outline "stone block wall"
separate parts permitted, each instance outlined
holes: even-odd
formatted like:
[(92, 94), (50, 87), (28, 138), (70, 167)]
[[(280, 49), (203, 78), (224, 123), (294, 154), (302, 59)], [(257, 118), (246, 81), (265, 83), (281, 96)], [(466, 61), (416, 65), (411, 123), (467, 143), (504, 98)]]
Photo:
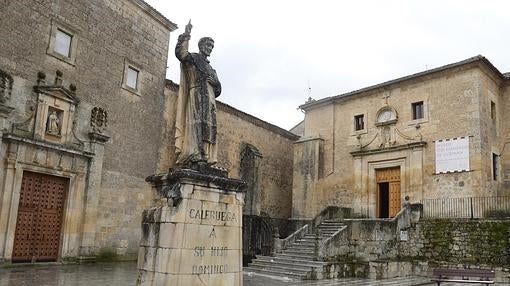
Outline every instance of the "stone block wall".
[(507, 268), (510, 264), (510, 219), (495, 220), (451, 219), (436, 219), (432, 220), (422, 220), (408, 228), (403, 229), (406, 233), (407, 240), (402, 238), (396, 224), (387, 221), (371, 220), (346, 220), (348, 228), (333, 248), (329, 250), (330, 259), (341, 263), (377, 261), (381, 262), (388, 261), (413, 262), (426, 261), (431, 266), (476, 267), (490, 267)]
[(292, 197), (292, 178), (293, 154), (292, 143), (299, 138), (290, 132), (268, 123), (225, 104), (218, 103), (218, 143), (221, 147), (218, 154), (219, 164), (229, 169), (232, 177), (240, 179), (240, 156), (246, 143), (257, 148), (261, 155), (259, 170), (260, 202), (260, 212), (273, 218), (286, 219), (290, 216)]
[(420, 256), (429, 261), (441, 264), (452, 264), (488, 266), (506, 266), (510, 265), (510, 221), (506, 220), (496, 220), (439, 219), (435, 220), (424, 220), (417, 224), (414, 230), (413, 239), (409, 240), (408, 248), (414, 248), (419, 249), (416, 256)]
[[(509, 171), (505, 168), (503, 168), (506, 164), (502, 162), (508, 161), (508, 156), (504, 154), (506, 142), (510, 142), (510, 139), (505, 130), (509, 122), (504, 120), (507, 112), (506, 103), (509, 97), (504, 95), (502, 87), (502, 81), (499, 77), (495, 77), (491, 72), (481, 68), (480, 73), (481, 84), (480, 87), (480, 115), (481, 137), (482, 142), (481, 146), (482, 164), (482, 178), (484, 183), (480, 184), (486, 193), (485, 196), (498, 196), (510, 194), (510, 189), (505, 184), (504, 174)], [(499, 156), (496, 170), (493, 169), (492, 160), (493, 153)], [(493, 177), (495, 171), (496, 173), (496, 178)]]
[(502, 174), (501, 172), (502, 180), (502, 184), (505, 191), (510, 189), (510, 127), (510, 83), (506, 83), (506, 84), (502, 90), (503, 96), (502, 112), (500, 112), (502, 116), (502, 128), (504, 136), (504, 143), (502, 149), (501, 154)]
[[(241, 178), (241, 155), (244, 149), (248, 144), (256, 148), (261, 156), (258, 167), (258, 189), (257, 212), (253, 215), (265, 215), (271, 217), (281, 230), (285, 229), (286, 219), (290, 217), (292, 198), (293, 154), (293, 144), (299, 137), (287, 131), (234, 108), (217, 100), (218, 147), (218, 165), (227, 169), (230, 177)], [(174, 154), (174, 129), (176, 102), (178, 85), (168, 80), (165, 89), (166, 98), (165, 111), (166, 126), (165, 131), (168, 137), (164, 139), (169, 143), (160, 152), (161, 162), (159, 169), (166, 170), (171, 167), (175, 161)]]

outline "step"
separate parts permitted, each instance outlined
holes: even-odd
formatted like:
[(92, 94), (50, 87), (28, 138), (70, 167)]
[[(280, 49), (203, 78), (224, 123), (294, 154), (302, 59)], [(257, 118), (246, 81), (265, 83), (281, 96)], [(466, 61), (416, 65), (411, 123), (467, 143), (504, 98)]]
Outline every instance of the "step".
[(321, 224), (317, 227), (320, 228), (340, 228), (346, 225), (342, 224), (337, 224), (327, 223), (325, 224)]
[(283, 256), (279, 255), (276, 257), (258, 255), (257, 254), (256, 259), (266, 261), (274, 261), (278, 262), (281, 261), (287, 263), (295, 263), (300, 264), (305, 263), (311, 266), (315, 266), (320, 267), (330, 264), (329, 263), (321, 261), (316, 261), (303, 259), (288, 257)]
[(305, 250), (293, 248), (290, 248), (283, 250), (283, 253), (286, 254), (291, 254), (302, 255), (313, 256), (315, 253), (313, 249), (311, 250)]
[(305, 261), (295, 262), (297, 261), (275, 260), (268, 260), (256, 259), (249, 265), (251, 266), (255, 265), (276, 266), (276, 265), (288, 267), (295, 267), (296, 269), (309, 270), (312, 268), (319, 269), (323, 268), (326, 264), (322, 264), (312, 263)]
[(302, 250), (306, 252), (314, 252), (315, 248), (315, 246), (311, 245), (307, 245), (293, 244), (283, 251), (288, 250)]
[(280, 256), (278, 257), (291, 258), (306, 260), (312, 261), (314, 260), (314, 256), (312, 255), (301, 255), (289, 253), (283, 253), (278, 255)]
[(305, 266), (279, 263), (273, 263), (265, 261), (259, 261), (253, 260), (255, 261), (251, 263), (250, 262), (249, 267), (261, 269), (269, 269), (278, 270), (286, 272), (301, 272), (305, 273), (311, 271), (315, 268), (315, 271), (322, 271), (322, 268), (318, 267)]
[(299, 240), (294, 243), (291, 245), (296, 245), (306, 247), (315, 247), (315, 241), (307, 241)]
[(306, 278), (306, 273), (297, 273), (278, 271), (279, 270), (263, 269), (253, 268), (249, 266), (243, 268), (243, 271), (248, 272), (252, 272), (270, 275), (282, 277), (286, 277), (293, 278), (301, 279)]

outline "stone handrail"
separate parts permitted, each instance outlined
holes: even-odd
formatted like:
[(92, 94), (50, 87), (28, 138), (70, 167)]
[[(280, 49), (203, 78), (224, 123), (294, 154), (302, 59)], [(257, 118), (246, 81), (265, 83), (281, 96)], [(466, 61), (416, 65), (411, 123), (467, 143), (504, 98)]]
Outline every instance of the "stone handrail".
[(290, 244), (295, 242), (296, 240), (300, 239), (305, 235), (308, 233), (309, 225), (307, 224), (297, 230), (286, 238), (284, 239), (279, 239), (279, 245), (281, 249), (286, 249)]
[(331, 236), (320, 242), (319, 246), (316, 251), (316, 258), (317, 260), (321, 260), (324, 256), (325, 251), (328, 247), (339, 239), (342, 232), (347, 229), (347, 226), (343, 226)]
[(297, 240), (302, 238), (305, 235), (313, 232), (317, 226), (321, 224), (325, 220), (334, 218), (339, 216), (342, 218), (347, 215), (350, 215), (350, 209), (342, 208), (334, 206), (329, 206), (325, 208), (308, 223), (284, 239), (275, 238), (275, 242), (274, 253), (279, 253)]
[[(322, 260), (326, 255), (324, 254), (331, 254), (331, 250), (338, 248), (347, 243), (351, 238), (351, 234), (348, 230), (354, 224), (362, 223), (364, 221), (374, 221), (374, 219), (347, 219), (343, 221), (347, 224), (332, 235), (332, 236), (325, 239), (319, 239), (316, 241), (315, 254), (317, 260)], [(407, 202), (402, 208), (392, 219), (375, 219), (377, 221), (384, 221), (395, 226), (396, 233), (393, 235), (399, 235), (400, 230), (406, 229), (410, 227), (412, 222), (416, 221), (413, 213), (417, 211), (415, 204), (412, 205)]]

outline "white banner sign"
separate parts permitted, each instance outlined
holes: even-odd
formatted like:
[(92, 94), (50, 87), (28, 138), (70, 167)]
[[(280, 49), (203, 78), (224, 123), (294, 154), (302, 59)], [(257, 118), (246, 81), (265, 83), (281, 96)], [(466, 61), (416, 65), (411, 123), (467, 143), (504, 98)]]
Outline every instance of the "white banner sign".
[(439, 140), (435, 142), (436, 165), (436, 173), (454, 172), (465, 171), (470, 171), (469, 162), (469, 137), (461, 137), (457, 138), (443, 140)]

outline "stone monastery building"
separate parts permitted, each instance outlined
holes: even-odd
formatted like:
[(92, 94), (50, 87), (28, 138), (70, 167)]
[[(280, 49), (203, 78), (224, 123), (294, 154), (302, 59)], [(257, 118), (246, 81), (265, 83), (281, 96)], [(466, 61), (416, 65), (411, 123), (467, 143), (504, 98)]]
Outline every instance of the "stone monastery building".
[[(140, 236), (141, 213), (157, 198), (144, 178), (166, 171), (174, 165), (173, 131), (178, 85), (165, 79), (170, 35), (178, 27), (142, 0), (73, 0), (13, 1), (7, 0), (0, 4), (0, 263), (78, 260), (92, 260), (98, 257), (136, 258)], [(510, 147), (505, 148), (510, 139), (510, 76), (500, 73), (485, 57), (477, 56), (466, 60), (334, 97), (308, 101), (300, 107), (306, 112), (301, 134), (297, 135), (220, 102), (218, 108), (219, 165), (228, 169), (231, 177), (241, 178), (248, 183), (244, 212), (245, 237), (257, 237), (252, 222), (262, 220), (270, 237), (273, 226), (277, 226), (281, 237), (285, 237), (299, 225), (310, 220), (328, 205), (352, 208), (357, 216), (387, 218), (399, 211), (407, 195), (412, 203), (432, 198), (504, 196), (510, 192)]]

